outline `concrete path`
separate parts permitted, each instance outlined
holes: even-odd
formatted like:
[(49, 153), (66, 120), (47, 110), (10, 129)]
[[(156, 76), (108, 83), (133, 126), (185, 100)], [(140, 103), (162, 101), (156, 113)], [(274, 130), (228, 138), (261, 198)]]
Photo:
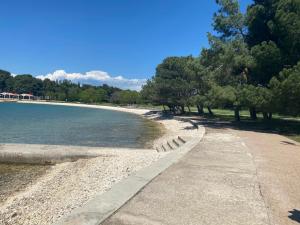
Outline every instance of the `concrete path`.
[(237, 131), (237, 133), (244, 141), (249, 148), (252, 155), (253, 155), (255, 164), (257, 168), (259, 182), (261, 187), (261, 191), (266, 203), (270, 217), (271, 224), (276, 225), (285, 225), (300, 224), (300, 144), (280, 135), (274, 134), (254, 132), (244, 131)]
[(222, 130), (210, 130), (203, 139), (204, 140), (178, 162), (170, 167), (157, 177), (121, 208), (112, 216), (103, 223), (103, 225), (206, 225), (214, 224), (231, 225), (235, 224), (252, 225), (260, 225), (269, 224), (269, 219), (264, 201), (262, 197), (257, 177), (257, 173), (252, 156), (249, 152), (249, 150), (240, 138), (230, 131)]

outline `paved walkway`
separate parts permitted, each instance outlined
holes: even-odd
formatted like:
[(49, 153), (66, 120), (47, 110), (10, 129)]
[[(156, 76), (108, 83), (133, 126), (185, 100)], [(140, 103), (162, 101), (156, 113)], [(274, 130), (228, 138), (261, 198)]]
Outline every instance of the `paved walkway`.
[(300, 144), (296, 142), (277, 134), (260, 133), (256, 132), (238, 131), (238, 134), (249, 147), (250, 151), (254, 158), (254, 160), (258, 173), (258, 179), (261, 187), (261, 191), (268, 209), (268, 212), (270, 219), (272, 225), (283, 225), (300, 224), (300, 148)]
[(265, 203), (262, 197), (257, 177), (257, 173), (252, 156), (249, 149), (239, 137), (233, 132), (226, 130), (215, 129), (208, 132), (200, 143), (182, 159), (177, 163), (173, 165), (157, 177), (117, 212), (103, 223), (103, 225), (208, 225), (212, 224), (234, 225), (264, 225), (270, 222)]

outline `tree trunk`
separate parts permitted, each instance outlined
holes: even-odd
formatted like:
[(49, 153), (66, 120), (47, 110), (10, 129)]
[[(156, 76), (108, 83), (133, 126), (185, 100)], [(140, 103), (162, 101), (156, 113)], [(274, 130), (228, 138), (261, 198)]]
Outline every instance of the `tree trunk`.
[(165, 112), (166, 111), (165, 106), (164, 104), (163, 106), (163, 111)]
[(256, 120), (257, 118), (257, 113), (255, 108), (253, 107), (249, 108), (249, 110), (251, 119)]
[(263, 119), (266, 120), (268, 119), (268, 113), (264, 112), (263, 113)]
[(176, 112), (176, 110), (174, 106), (168, 106), (170, 110), (170, 113), (171, 111), (174, 115)]
[(190, 106), (187, 106), (189, 111), (190, 114), (191, 112)]
[(204, 113), (203, 106), (201, 105), (197, 105), (198, 114), (201, 115)]
[(235, 119), (236, 121), (240, 121), (240, 118), (239, 107), (235, 107), (234, 112)]
[(213, 115), (213, 113), (210, 107), (207, 107), (209, 114), (209, 115)]
[(177, 114), (178, 109), (177, 106), (173, 106), (173, 113), (176, 114)]
[(184, 114), (185, 113), (185, 109), (183, 104), (181, 107), (181, 113)]
[(270, 112), (268, 116), (268, 119), (271, 120), (272, 118), (272, 113)]

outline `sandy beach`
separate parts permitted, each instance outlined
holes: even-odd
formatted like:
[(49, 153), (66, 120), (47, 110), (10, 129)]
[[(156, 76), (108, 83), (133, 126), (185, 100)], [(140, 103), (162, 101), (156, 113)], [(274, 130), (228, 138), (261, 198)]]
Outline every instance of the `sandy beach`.
[(13, 194), (4, 201), (0, 208), (0, 224), (22, 224), (31, 225), (36, 224), (43, 225), (56, 223), (62, 217), (68, 215), (72, 210), (82, 206), (90, 200), (97, 194), (101, 194), (108, 190), (116, 183), (137, 171), (148, 166), (171, 152), (175, 146), (163, 152), (161, 146), (171, 142), (179, 136), (183, 137), (186, 141), (198, 135), (197, 131), (193, 129), (191, 123), (169, 118), (161, 118), (157, 115), (148, 114), (150, 110), (144, 109), (127, 108), (95, 105), (86, 105), (66, 103), (32, 102), (22, 102), (22, 103), (41, 104), (47, 104), (82, 107), (112, 110), (136, 114), (155, 121), (161, 125), (165, 131), (164, 135), (153, 142), (153, 151), (123, 150), (115, 150), (106, 149), (100, 151), (106, 156), (102, 156), (86, 159), (80, 159), (74, 162), (66, 162), (50, 166), (43, 176), (39, 176), (36, 180), (25, 188)]
[(75, 107), (88, 108), (103, 109), (115, 111), (124, 112), (130, 113), (138, 115), (142, 115), (150, 111), (150, 110), (147, 109), (131, 108), (115, 106), (96, 105), (87, 104), (75, 103), (69, 103), (55, 102), (37, 101), (31, 101), (21, 100), (23, 101), (18, 101), (18, 103), (27, 104), (39, 104), (52, 105), (71, 106)]

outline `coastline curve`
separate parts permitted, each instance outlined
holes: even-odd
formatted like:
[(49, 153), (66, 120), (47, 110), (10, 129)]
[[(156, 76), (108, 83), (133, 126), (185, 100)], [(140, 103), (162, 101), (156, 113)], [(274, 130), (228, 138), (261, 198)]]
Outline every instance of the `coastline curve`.
[(197, 128), (199, 136), (196, 136), (184, 145), (145, 168), (138, 171), (116, 184), (108, 191), (102, 194), (96, 196), (82, 207), (74, 210), (71, 214), (64, 217), (57, 223), (53, 225), (98, 225), (102, 223), (136, 195), (142, 189), (156, 177), (172, 165), (177, 162), (186, 154), (194, 148), (202, 139), (205, 133), (205, 128), (202, 126)]
[[(8, 219), (15, 225), (18, 219), (18, 224), (30, 217), (33, 222), (28, 224), (34, 224), (34, 221), (44, 221), (40, 224), (98, 224), (117, 210), (125, 203), (134, 196), (153, 179), (178, 160), (200, 142), (204, 134), (205, 130), (203, 126), (194, 126), (193, 121), (184, 119), (179, 117), (169, 118), (159, 117), (159, 115), (149, 113), (151, 110), (105, 106), (72, 104), (65, 103), (33, 102), (28, 102), (32, 104), (49, 104), (96, 108), (121, 111), (138, 115), (143, 116), (147, 119), (153, 120), (166, 128), (166, 134), (155, 142), (155, 146), (164, 145), (165, 151), (161, 152), (163, 148), (149, 150), (139, 149), (124, 151), (118, 148), (102, 150), (100, 155), (95, 155), (91, 158), (81, 159), (75, 162), (67, 162), (53, 166), (45, 178), (41, 178), (34, 185), (12, 197), (1, 208), (4, 221)], [(35, 201), (28, 201), (28, 196), (32, 199), (48, 199), (44, 206), (43, 200), (35, 207)], [(88, 150), (89, 154), (94, 155), (96, 148)], [(24, 211), (24, 207), (37, 210)], [(184, 141), (178, 146), (175, 144), (181, 140)], [(74, 150), (76, 154), (83, 150), (78, 147), (79, 151)], [(59, 201), (62, 197), (65, 201)], [(11, 217), (17, 213), (18, 216)], [(55, 197), (52, 200), (53, 192)], [(75, 181), (79, 181), (78, 185)]]
[[(72, 162), (81, 159), (92, 158), (96, 157), (103, 156), (103, 152), (111, 150), (111, 151), (115, 151), (120, 150), (127, 151), (131, 150), (136, 151), (154, 151), (154, 148), (141, 148), (111, 147), (95, 147), (71, 145), (60, 145), (38, 144), (24, 144), (2, 143), (0, 146), (0, 163), (15, 163), (38, 164), (54, 164), (66, 162)], [(114, 111), (133, 114), (140, 116), (146, 119), (150, 119), (142, 115), (150, 112), (150, 110), (140, 109), (133, 109), (120, 107), (116, 107), (96, 105), (79, 104), (71, 103), (46, 102), (36, 101), (23, 101), (23, 100), (16, 103), (28, 104), (51, 105), (65, 106), (98, 109)], [(153, 123), (157, 121), (152, 120)]]

